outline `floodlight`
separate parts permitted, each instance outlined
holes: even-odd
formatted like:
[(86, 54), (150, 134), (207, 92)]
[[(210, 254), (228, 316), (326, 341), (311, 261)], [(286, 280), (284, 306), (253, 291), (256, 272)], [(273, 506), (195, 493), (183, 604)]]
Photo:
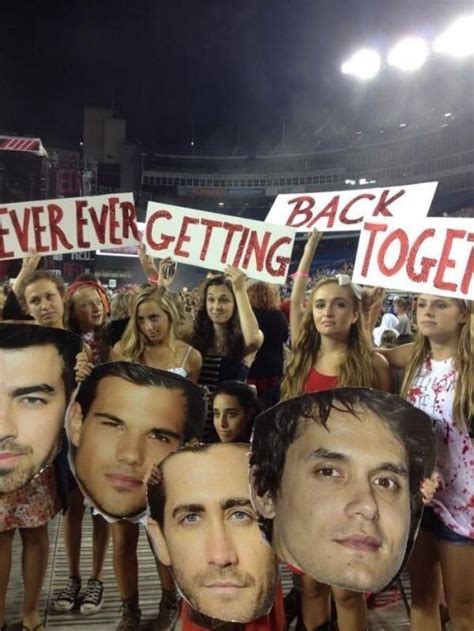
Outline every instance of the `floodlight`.
[(353, 56), (341, 65), (341, 72), (344, 74), (350, 74), (362, 80), (372, 79), (379, 72), (381, 65), (380, 55), (376, 51), (369, 49), (362, 49), (351, 55)]
[(454, 57), (461, 58), (474, 54), (474, 15), (459, 18), (450, 26), (436, 39), (433, 45), (435, 52), (446, 54)]
[(406, 72), (412, 72), (418, 70), (425, 62), (428, 56), (428, 46), (423, 39), (416, 37), (407, 37), (396, 44), (389, 53), (388, 58), (388, 64)]

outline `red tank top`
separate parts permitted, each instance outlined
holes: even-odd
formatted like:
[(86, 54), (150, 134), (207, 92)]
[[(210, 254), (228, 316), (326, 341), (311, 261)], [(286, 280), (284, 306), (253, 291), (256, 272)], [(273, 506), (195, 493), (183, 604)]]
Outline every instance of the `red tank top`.
[(306, 393), (314, 392), (332, 389), (337, 388), (338, 384), (338, 376), (325, 375), (317, 371), (312, 367), (308, 375), (303, 387), (303, 392)]

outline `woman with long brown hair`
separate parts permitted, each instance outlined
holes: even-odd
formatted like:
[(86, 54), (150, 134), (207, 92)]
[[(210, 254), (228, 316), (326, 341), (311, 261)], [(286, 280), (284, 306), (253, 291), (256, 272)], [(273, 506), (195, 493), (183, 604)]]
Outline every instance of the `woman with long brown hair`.
[[(245, 381), (250, 366), (263, 342), (263, 336), (251, 307), (245, 285), (246, 277), (242, 272), (230, 266), (224, 275), (215, 276), (206, 280), (201, 289), (201, 303), (198, 310), (190, 343), (202, 353), (203, 363), (199, 383), (209, 389), (212, 393), (216, 386), (223, 381), (230, 380)], [(217, 442), (218, 438), (212, 423), (212, 414), (209, 410), (203, 439), (208, 442)]]
[[(306, 285), (311, 265), (321, 234), (314, 231), (309, 237), (297, 271), (294, 276), (290, 310), (291, 356), (282, 385), (282, 398), (287, 399), (305, 393), (345, 386), (362, 386), (390, 390), (391, 385), (390, 374), (387, 362), (380, 355), (372, 353), (364, 318), (359, 287), (353, 286), (348, 276), (331, 277), (320, 280), (312, 290), (303, 311)], [(330, 597), (331, 587), (317, 582), (308, 576), (301, 575), (302, 597), (302, 628), (312, 629), (328, 621), (330, 613)], [(363, 594), (334, 587), (333, 592), (337, 609), (339, 630), (344, 631), (361, 631), (367, 628), (367, 612)]]

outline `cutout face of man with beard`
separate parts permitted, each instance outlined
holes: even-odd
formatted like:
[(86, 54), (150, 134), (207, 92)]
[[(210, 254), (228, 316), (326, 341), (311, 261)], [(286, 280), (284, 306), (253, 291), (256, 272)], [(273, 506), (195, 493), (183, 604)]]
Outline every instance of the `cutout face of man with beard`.
[(0, 494), (13, 492), (23, 487), (48, 464), (52, 461), (57, 449), (61, 430), (63, 426), (68, 396), (74, 386), (73, 360), (78, 347), (79, 338), (68, 332), (34, 325), (16, 324), (0, 324)]
[[(152, 517), (148, 519), (148, 530), (160, 560), (171, 567), (178, 586), (193, 609), (213, 619), (244, 623), (254, 620), (268, 613), (274, 601), (278, 577), (277, 557), (261, 535), (256, 513), (251, 505), (248, 482), (248, 445), (227, 443), (180, 450), (162, 462), (162, 507), (157, 507), (149, 492), (148, 498)], [(160, 513), (159, 522), (154, 519), (155, 509)]]

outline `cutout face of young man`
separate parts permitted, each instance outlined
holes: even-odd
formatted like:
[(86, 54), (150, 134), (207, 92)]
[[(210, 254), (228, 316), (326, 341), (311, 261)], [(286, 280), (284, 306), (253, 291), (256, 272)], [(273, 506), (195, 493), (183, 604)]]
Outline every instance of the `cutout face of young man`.
[(275, 554), (263, 538), (257, 520), (257, 515), (251, 505), (248, 482), (248, 444), (213, 444), (201, 452), (176, 452), (162, 464), (164, 487), (166, 496), (164, 510), (163, 529), (152, 519), (148, 519), (148, 530), (160, 559), (166, 565), (171, 565), (177, 584), (193, 609), (213, 619), (245, 623), (266, 615), (274, 602), (278, 576), (278, 566)]
[(74, 403), (70, 424), (70, 439), (77, 448), (74, 461), (77, 479), (82, 489), (100, 511), (114, 518), (124, 518), (133, 517), (143, 512), (146, 506), (146, 489), (144, 483), (145, 476), (152, 466), (182, 445), (186, 423), (187, 403), (184, 393), (181, 389), (170, 389), (160, 386), (137, 385), (117, 376), (104, 376), (98, 384), (94, 399), (84, 419), (79, 404)]
[(18, 348), (0, 348), (0, 494), (12, 492), (26, 485), (53, 457), (57, 447), (59, 434), (63, 425), (66, 406), (66, 396), (63, 376), (64, 362), (53, 344), (44, 344)]
[(279, 557), (319, 581), (331, 585), (354, 590), (375, 592), (387, 586), (400, 569), (406, 550), (410, 527), (410, 500), (407, 457), (404, 446), (381, 419), (368, 409), (357, 409), (358, 419), (348, 412), (332, 409), (327, 422), (327, 428), (309, 419), (304, 430), (288, 448), (279, 491), (275, 499), (253, 496), (258, 509), (265, 517), (273, 519), (272, 543)]

